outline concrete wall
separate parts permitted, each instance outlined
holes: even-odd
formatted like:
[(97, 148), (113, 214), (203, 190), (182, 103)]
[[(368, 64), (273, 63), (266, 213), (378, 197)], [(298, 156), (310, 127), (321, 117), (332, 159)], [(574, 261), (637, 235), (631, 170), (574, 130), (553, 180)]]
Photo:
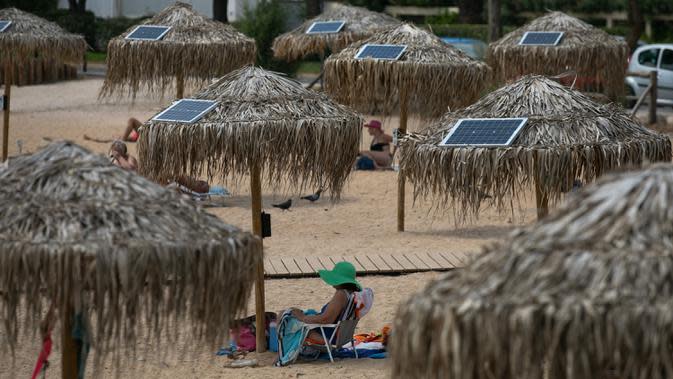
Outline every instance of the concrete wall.
[[(105, 18), (116, 17), (127, 17), (132, 18), (152, 15), (160, 11), (175, 2), (175, 0), (87, 0), (86, 9), (92, 11), (96, 16)], [(196, 11), (210, 18), (213, 16), (213, 8), (212, 4), (213, 0), (182, 0), (183, 2), (191, 4)], [(68, 0), (59, 0), (59, 8), (68, 8)]]

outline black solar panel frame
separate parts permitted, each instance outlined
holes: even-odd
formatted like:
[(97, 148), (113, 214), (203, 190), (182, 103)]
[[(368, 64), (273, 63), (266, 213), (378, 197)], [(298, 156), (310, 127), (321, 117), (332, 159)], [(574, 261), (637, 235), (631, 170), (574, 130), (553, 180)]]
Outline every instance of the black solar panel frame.
[(4, 27), (0, 27), (0, 32), (2, 32), (6, 31), (8, 27), (12, 24), (12, 21), (10, 20), (0, 20), (0, 24), (2, 23), (6, 23)]
[[(345, 21), (341, 20), (332, 20), (330, 21), (317, 21), (311, 24), (311, 26), (307, 29), (305, 33), (308, 34), (328, 34), (339, 33), (343, 28), (345, 24)], [(314, 31), (313, 29), (318, 25), (322, 24), (326, 24), (327, 23), (340, 23), (340, 26), (336, 29), (338, 30), (322, 31)]]
[[(516, 137), (527, 122), (528, 118), (524, 117), (516, 117), (512, 118), (471, 118), (459, 119), (451, 130), (439, 145), (443, 147), (497, 147), (510, 146)], [(497, 143), (448, 143), (449, 140), (460, 131), (462, 125), (472, 121), (484, 121), (499, 122), (514, 121), (518, 121), (517, 127), (513, 131), (509, 132), (509, 137), (505, 142)]]
[[(407, 45), (389, 44), (364, 44), (358, 51), (355, 56), (356, 59), (368, 59), (387, 60), (394, 61), (399, 60), (402, 55), (407, 50)], [(360, 56), (369, 48), (380, 48), (383, 47), (393, 47), (402, 48), (400, 52), (394, 57), (376, 57), (370, 56), (364, 57)]]
[[(172, 104), (167, 108), (152, 118), (153, 121), (171, 122), (186, 123), (193, 123), (197, 121), (203, 117), (207, 113), (217, 106), (218, 102), (213, 100), (199, 99), (180, 99)], [(211, 103), (201, 111), (195, 116), (188, 120), (184, 119), (171, 118), (167, 118), (163, 117), (165, 114), (175, 110), (179, 105), (188, 101), (188, 102)]]
[[(170, 26), (152, 25), (139, 25), (124, 38), (129, 40), (150, 41), (157, 41), (162, 39), (165, 35), (171, 28)], [(162, 33), (155, 38), (146, 38), (132, 37), (134, 33), (135, 33), (143, 28), (154, 29), (165, 29)]]
[[(528, 46), (557, 46), (562, 38), (563, 38), (564, 32), (560, 31), (526, 31), (519, 42), (519, 45)], [(534, 34), (543, 34), (551, 36), (553, 35), (556, 37), (553, 43), (525, 43), (526, 39), (529, 35), (533, 35)]]

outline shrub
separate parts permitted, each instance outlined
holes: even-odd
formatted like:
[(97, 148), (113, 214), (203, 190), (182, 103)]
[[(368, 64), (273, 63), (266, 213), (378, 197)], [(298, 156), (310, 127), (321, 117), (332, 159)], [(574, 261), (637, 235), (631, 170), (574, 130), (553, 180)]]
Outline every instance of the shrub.
[(86, 41), (92, 48), (96, 48), (96, 18), (94, 14), (89, 11), (77, 13), (73, 13), (66, 9), (55, 9), (45, 14), (44, 17), (58, 24), (63, 28), (72, 33), (83, 35), (85, 37)]
[(121, 17), (119, 18), (112, 18), (108, 19), (100, 18), (96, 18), (96, 45), (93, 47), (98, 51), (106, 51), (109, 40), (121, 34), (132, 26), (137, 24), (146, 18), (127, 18)]

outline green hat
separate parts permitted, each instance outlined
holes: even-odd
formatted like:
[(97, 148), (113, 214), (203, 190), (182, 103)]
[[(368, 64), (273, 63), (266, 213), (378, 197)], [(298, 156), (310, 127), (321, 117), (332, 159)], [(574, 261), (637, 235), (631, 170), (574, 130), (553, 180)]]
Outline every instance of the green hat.
[(335, 264), (334, 268), (330, 271), (331, 270), (319, 270), (318, 272), (323, 281), (332, 286), (336, 286), (344, 284), (351, 283), (357, 286), (358, 290), (362, 290), (362, 287), (359, 282), (355, 279), (356, 275), (356, 269), (351, 263), (344, 261)]

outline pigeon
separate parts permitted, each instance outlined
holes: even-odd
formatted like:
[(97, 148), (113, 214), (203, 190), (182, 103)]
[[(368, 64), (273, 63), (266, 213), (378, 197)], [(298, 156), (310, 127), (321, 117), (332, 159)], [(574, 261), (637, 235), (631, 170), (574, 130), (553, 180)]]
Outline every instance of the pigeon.
[(292, 203), (292, 199), (290, 199), (278, 204), (272, 204), (273, 207), (279, 208), (284, 211), (289, 209), (291, 207)]
[(323, 189), (319, 189), (313, 194), (302, 197), (301, 198), (301, 199), (310, 201), (312, 203), (318, 200), (319, 200), (322, 190)]

